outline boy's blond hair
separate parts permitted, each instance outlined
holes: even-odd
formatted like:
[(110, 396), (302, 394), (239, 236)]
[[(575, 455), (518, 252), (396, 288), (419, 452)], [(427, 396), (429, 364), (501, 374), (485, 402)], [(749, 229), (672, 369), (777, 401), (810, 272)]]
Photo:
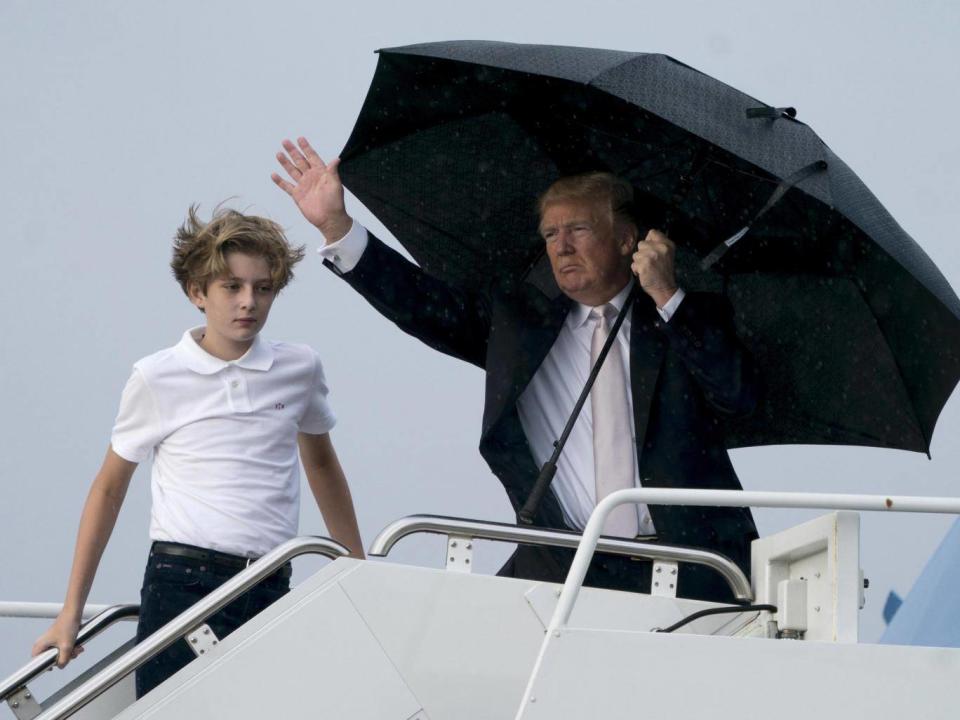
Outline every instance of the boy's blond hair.
[(178, 283), (189, 298), (191, 285), (195, 283), (205, 292), (210, 282), (227, 272), (226, 254), (234, 251), (266, 259), (274, 289), (277, 293), (293, 279), (293, 267), (304, 257), (304, 246), (292, 248), (286, 239), (282, 229), (277, 223), (262, 217), (247, 215), (228, 208), (216, 207), (209, 222), (204, 222), (198, 217), (196, 205), (190, 205), (186, 221), (178, 228), (174, 242), (171, 268)]

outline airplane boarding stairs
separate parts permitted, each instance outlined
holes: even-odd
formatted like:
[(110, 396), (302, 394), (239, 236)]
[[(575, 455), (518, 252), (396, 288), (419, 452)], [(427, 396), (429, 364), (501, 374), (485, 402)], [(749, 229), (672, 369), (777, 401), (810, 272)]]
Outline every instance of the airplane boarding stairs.
[[(602, 518), (590, 524), (566, 586), (468, 573), (475, 539), (512, 539), (519, 533), (545, 544), (571, 545), (580, 537), (549, 531), (422, 516), (402, 520), (381, 533), (370, 554), (385, 554), (396, 540), (415, 530), (447, 534), (447, 569), (439, 570), (338, 557), (222, 642), (204, 632), (203, 618), (250, 580), (267, 575), (301, 547), (337, 557), (344, 549), (325, 538), (299, 538), (274, 551), (212, 595), (141, 644), (105, 662), (51, 702), (15, 709), (19, 718), (102, 717), (133, 718), (325, 718), (403, 720), (543, 718), (634, 718), (640, 713), (649, 717), (782, 718), (956, 718), (959, 649), (857, 644), (857, 614), (862, 603), (863, 580), (859, 565), (859, 515), (838, 511), (753, 543), (752, 589), (728, 560), (697, 550), (690, 559), (720, 568), (738, 595), (765, 609), (702, 616), (670, 632), (652, 632), (719, 605), (675, 597), (670, 579), (686, 549), (657, 548), (602, 538), (600, 548), (654, 557), (655, 586), (650, 596), (579, 587), (578, 563), (588, 561)], [(197, 649), (197, 659), (137, 703), (117, 699), (117, 681), (153, 650), (185, 634)], [(0, 696), (11, 702), (11, 678), (0, 686)], [(955, 499), (945, 508), (925, 511), (959, 512)], [(22, 701), (26, 680), (19, 676), (18, 696)], [(113, 702), (99, 694), (113, 686)], [(743, 493), (739, 502), (758, 504)]]

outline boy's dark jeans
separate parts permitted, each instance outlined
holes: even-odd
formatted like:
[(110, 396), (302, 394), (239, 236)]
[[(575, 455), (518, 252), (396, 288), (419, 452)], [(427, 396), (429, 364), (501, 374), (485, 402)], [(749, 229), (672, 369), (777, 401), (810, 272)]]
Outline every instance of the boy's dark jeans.
[[(205, 560), (159, 553), (151, 549), (144, 576), (137, 634), (138, 643), (228, 580), (244, 568), (227, 566)], [(289, 569), (282, 569), (277, 572), (209, 618), (206, 622), (217, 636), (222, 639), (289, 591)], [(172, 645), (142, 665), (136, 672), (136, 697), (140, 698), (197, 657), (184, 639), (179, 639)]]

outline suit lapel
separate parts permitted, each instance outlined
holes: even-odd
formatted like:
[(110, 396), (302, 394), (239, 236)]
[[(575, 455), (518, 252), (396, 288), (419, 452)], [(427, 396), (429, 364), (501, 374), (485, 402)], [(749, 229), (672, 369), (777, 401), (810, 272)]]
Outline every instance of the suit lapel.
[(488, 370), (487, 405), (485, 413), (484, 435), (492, 431), (508, 409), (512, 408), (555, 342), (573, 301), (562, 295), (552, 300), (539, 292), (529, 293), (523, 301), (509, 308), (509, 315), (500, 319), (497, 333), (491, 334), (491, 339), (496, 341), (497, 347), (491, 349), (491, 359), (496, 361)]
[(642, 292), (635, 302), (631, 326), (630, 353), (630, 370), (637, 448), (642, 452), (649, 422), (651, 405), (653, 399), (657, 381), (665, 353), (666, 341), (657, 325), (662, 321), (652, 300)]

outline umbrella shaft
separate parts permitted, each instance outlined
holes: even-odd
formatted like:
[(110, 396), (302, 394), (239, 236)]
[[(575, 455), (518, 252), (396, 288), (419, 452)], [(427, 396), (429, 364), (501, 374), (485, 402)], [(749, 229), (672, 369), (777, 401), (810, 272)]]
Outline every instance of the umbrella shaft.
[(625, 318), (638, 294), (638, 286), (635, 282), (609, 333), (559, 439), (554, 442), (554, 450), (549, 460), (543, 465), (525, 504), (518, 514), (522, 524), (531, 524), (541, 501), (551, 483), (556, 472), (556, 466), (561, 453), (610, 349)]

